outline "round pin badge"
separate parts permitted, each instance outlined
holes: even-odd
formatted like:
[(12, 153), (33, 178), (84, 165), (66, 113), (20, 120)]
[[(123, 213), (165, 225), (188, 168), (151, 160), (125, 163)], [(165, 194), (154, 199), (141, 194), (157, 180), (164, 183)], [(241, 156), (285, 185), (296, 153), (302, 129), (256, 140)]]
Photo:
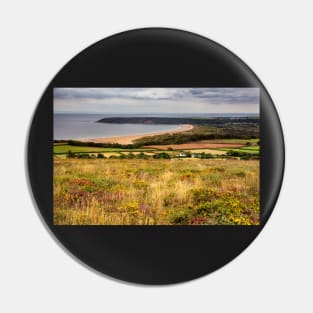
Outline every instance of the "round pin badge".
[(30, 129), (28, 143), (28, 164), (29, 180), (35, 201), (44, 221), (55, 237), (70, 253), (92, 269), (117, 279), (141, 284), (168, 284), (188, 281), (215, 271), (237, 257), (259, 234), (272, 212), (280, 190), (284, 168), (284, 142), (280, 122), (272, 100), (261, 82), (246, 64), (223, 46), (199, 35), (175, 29), (149, 28), (123, 32), (100, 41), (84, 50), (65, 65), (47, 87), (36, 109)]

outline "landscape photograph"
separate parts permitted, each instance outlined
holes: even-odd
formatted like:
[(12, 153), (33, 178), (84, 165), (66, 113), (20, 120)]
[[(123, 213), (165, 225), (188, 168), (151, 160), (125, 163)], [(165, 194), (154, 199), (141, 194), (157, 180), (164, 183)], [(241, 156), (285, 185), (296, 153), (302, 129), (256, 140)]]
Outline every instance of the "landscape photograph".
[(172, 225), (209, 226), (220, 225), (260, 225), (260, 103), (259, 88), (54, 88), (53, 102), (53, 217), (54, 225)]

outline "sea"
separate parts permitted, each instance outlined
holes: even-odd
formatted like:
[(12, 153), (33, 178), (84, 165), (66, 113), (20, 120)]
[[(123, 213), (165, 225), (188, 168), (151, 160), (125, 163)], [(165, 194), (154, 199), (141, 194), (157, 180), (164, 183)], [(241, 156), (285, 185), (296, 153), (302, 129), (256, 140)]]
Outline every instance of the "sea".
[(201, 114), (179, 113), (171, 114), (152, 114), (148, 113), (138, 114), (112, 114), (104, 113), (106, 114), (72, 113), (54, 113), (54, 140), (78, 139), (99, 138), (106, 138), (118, 136), (138, 135), (164, 131), (171, 131), (176, 129), (181, 125), (168, 125), (164, 124), (160, 125), (134, 124), (97, 123), (97, 121), (106, 117), (149, 117), (177, 117), (199, 117), (203, 118), (208, 117), (239, 117), (254, 116), (256, 115), (243, 113), (215, 114), (211, 113)]

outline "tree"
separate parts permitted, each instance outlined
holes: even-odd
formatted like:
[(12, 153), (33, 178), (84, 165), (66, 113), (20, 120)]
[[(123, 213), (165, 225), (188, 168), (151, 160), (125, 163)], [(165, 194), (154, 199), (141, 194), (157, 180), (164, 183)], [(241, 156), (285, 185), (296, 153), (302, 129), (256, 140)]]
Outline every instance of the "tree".
[(158, 159), (171, 159), (170, 155), (164, 152), (156, 154), (153, 156), (153, 158)]
[(70, 150), (69, 149), (67, 156), (68, 158), (72, 158), (76, 157), (76, 154), (74, 153)]

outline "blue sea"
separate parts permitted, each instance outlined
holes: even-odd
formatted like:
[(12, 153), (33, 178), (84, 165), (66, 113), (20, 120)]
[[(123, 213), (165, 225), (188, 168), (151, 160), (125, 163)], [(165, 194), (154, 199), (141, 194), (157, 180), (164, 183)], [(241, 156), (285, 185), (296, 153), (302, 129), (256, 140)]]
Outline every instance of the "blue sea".
[(136, 124), (124, 124), (102, 123), (97, 123), (98, 120), (107, 117), (132, 117), (136, 116), (173, 117), (239, 117), (252, 116), (247, 114), (167, 114), (106, 114), (66, 113), (54, 113), (54, 140), (75, 139), (101, 138), (105, 138), (117, 136), (138, 135), (164, 131), (169, 131), (177, 129), (180, 125), (158, 125)]
[(103, 123), (97, 123), (98, 120), (109, 116), (102, 114), (54, 114), (54, 140), (71, 139), (79, 139), (98, 138), (100, 137), (105, 138), (117, 136), (122, 136), (142, 134), (171, 130), (178, 128), (178, 125), (157, 125), (135, 124), (125, 124)]

